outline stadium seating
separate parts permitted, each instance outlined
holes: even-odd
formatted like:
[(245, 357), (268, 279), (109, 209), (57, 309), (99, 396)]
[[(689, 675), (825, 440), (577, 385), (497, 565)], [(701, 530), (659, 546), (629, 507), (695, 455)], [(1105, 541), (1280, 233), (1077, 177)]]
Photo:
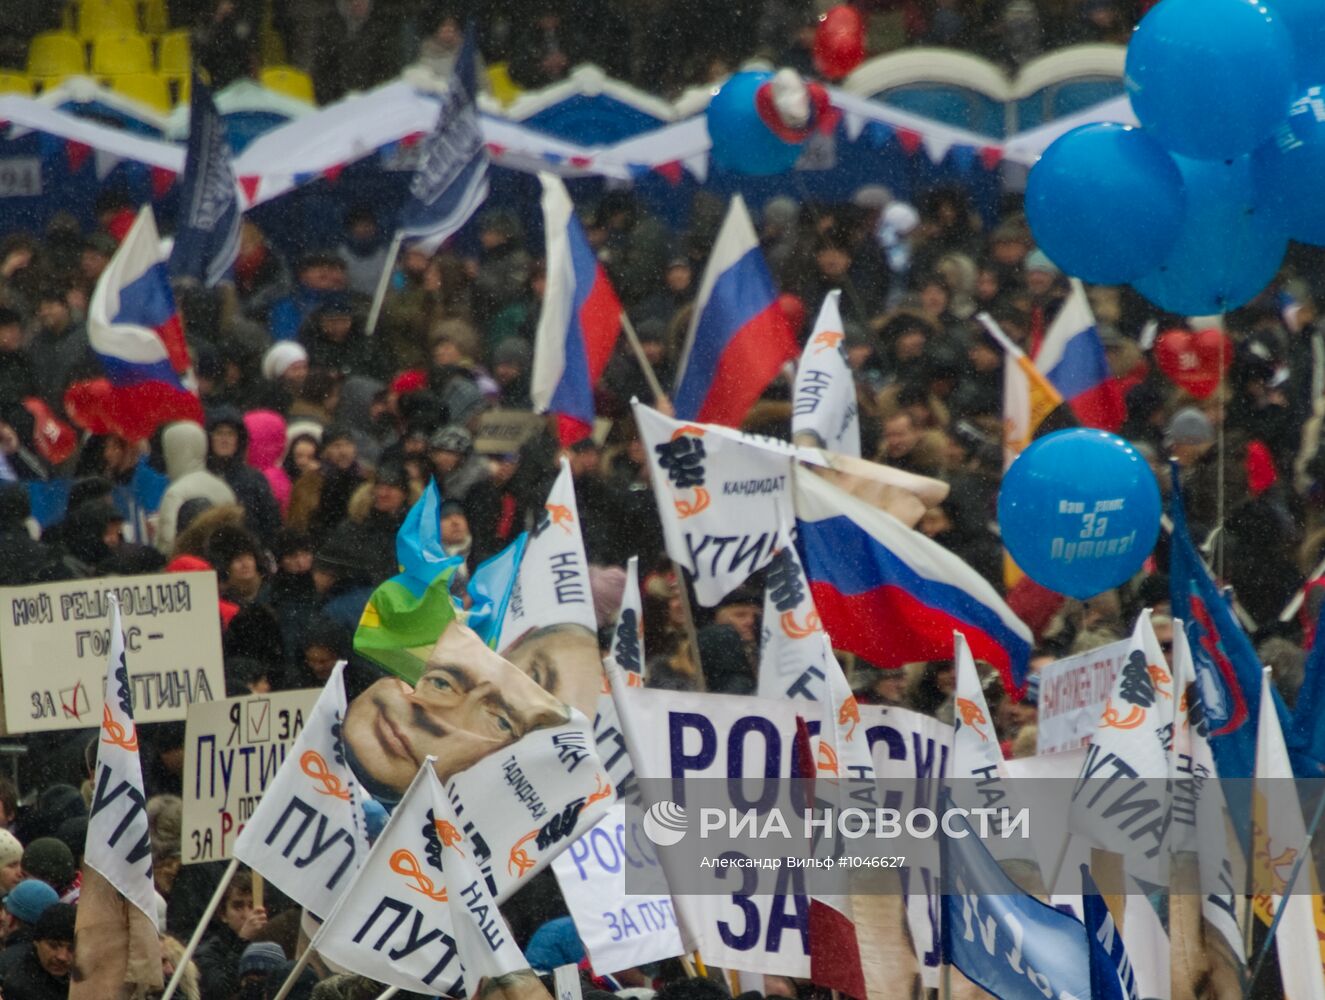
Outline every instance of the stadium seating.
[(163, 77), (154, 73), (130, 73), (110, 77), (108, 82), (112, 90), (161, 112), (170, 112), (172, 105), (169, 85)]
[(100, 76), (112, 76), (134, 73), (151, 73), (154, 69), (150, 42), (147, 37), (136, 32), (117, 32), (98, 35), (92, 44), (92, 74)]
[(297, 68), (286, 66), (269, 66), (262, 69), (260, 75), (260, 83), (269, 89), (311, 103), (315, 103), (313, 83), (310, 76)]
[(32, 83), (26, 74), (10, 72), (0, 72), (0, 94), (15, 94), (30, 95), (32, 91)]
[(139, 28), (138, 16), (134, 4), (127, 0), (81, 0), (77, 8), (77, 30), (80, 37), (88, 42), (107, 33), (137, 32)]
[(141, 12), (142, 28), (146, 33), (154, 35), (163, 35), (170, 31), (168, 13), (165, 0), (144, 0), (141, 4)]
[(157, 69), (162, 75), (172, 78), (183, 78), (189, 75), (191, 67), (191, 44), (190, 33), (186, 30), (175, 30), (162, 35), (158, 42)]
[(35, 79), (61, 78), (86, 73), (86, 58), (84, 46), (77, 36), (67, 32), (53, 31), (39, 34), (32, 39), (28, 56), (28, 75)]

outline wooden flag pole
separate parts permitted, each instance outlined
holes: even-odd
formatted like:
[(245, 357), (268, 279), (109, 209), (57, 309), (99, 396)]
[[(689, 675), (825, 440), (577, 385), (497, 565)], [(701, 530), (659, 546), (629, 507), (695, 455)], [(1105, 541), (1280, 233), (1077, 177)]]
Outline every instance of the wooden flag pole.
[(365, 330), (365, 336), (373, 337), (383, 305), (403, 239), (403, 233), (397, 229), (388, 250), (383, 269), (378, 282), (367, 319)]
[(254, 871), (252, 875), (252, 905), (253, 909), (260, 909), (264, 908), (264, 892), (265, 884), (262, 876), (260, 872)]
[(176, 992), (183, 977), (185, 970), (197, 948), (239, 866), (239, 860), (235, 857), (229, 864), (198, 922), (190, 938), (161, 999), (170, 1000)]
[(632, 350), (635, 355), (650, 389), (655, 395), (655, 409), (660, 402), (669, 400), (658, 380), (653, 368), (644, 352), (642, 345), (634, 328), (626, 312), (622, 309), (620, 316), (623, 331)]

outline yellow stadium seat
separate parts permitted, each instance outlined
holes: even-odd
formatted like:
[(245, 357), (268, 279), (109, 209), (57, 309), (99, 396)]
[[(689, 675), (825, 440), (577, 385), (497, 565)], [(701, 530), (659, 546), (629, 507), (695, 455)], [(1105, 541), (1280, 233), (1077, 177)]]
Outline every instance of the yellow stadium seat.
[(494, 63), (487, 66), (487, 74), (489, 86), (493, 96), (504, 105), (511, 104), (523, 91), (513, 81), (510, 77), (506, 63)]
[(162, 112), (170, 112), (172, 105), (169, 87), (165, 79), (156, 73), (130, 73), (111, 77), (108, 82), (113, 91)]
[(147, 37), (135, 32), (119, 32), (99, 35), (93, 42), (92, 55), (92, 72), (96, 75), (111, 76), (132, 73), (150, 73), (153, 69), (151, 48)]
[(32, 83), (26, 75), (20, 73), (0, 72), (0, 94), (15, 94), (30, 95), (32, 91)]
[(46, 77), (65, 76), (84, 73), (86, 69), (85, 49), (81, 41), (71, 33), (55, 31), (37, 34), (30, 44), (28, 58), (28, 74), (33, 77)]
[(309, 75), (298, 69), (286, 66), (269, 66), (261, 69), (260, 82), (269, 89), (310, 103), (315, 103), (313, 83)]
[(91, 40), (106, 33), (137, 32), (139, 27), (138, 16), (134, 3), (129, 0), (81, 0), (78, 6), (78, 33), (84, 40)]
[(191, 70), (191, 44), (190, 33), (186, 30), (178, 30), (162, 35), (159, 40), (157, 66), (160, 73), (172, 77), (187, 77)]
[(165, 0), (143, 0), (140, 7), (142, 27), (146, 34), (163, 35), (170, 31), (170, 23)]

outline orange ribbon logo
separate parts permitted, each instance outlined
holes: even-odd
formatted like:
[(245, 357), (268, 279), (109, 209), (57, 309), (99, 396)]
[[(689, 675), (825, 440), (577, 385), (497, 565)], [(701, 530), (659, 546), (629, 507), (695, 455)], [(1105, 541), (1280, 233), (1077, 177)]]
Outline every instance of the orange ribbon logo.
[(812, 611), (807, 615), (803, 625), (796, 622), (794, 611), (785, 611), (780, 616), (779, 621), (784, 634), (791, 639), (798, 639), (805, 638), (820, 630), (821, 626), (821, 621), (817, 611)]
[(120, 747), (130, 752), (137, 752), (139, 748), (136, 731), (136, 726), (132, 726), (130, 732), (126, 733), (124, 727), (113, 717), (109, 705), (103, 705), (102, 742), (111, 745)]
[(956, 704), (962, 723), (975, 730), (983, 742), (989, 738), (978, 726), (987, 725), (988, 721), (981, 709), (972, 701), (962, 698), (956, 698)]
[(551, 524), (559, 526), (568, 534), (573, 533), (574, 518), (568, 506), (557, 504), (548, 504), (544, 506), (549, 515)]
[(303, 772), (316, 782), (320, 783), (322, 787), (315, 789), (316, 793), (334, 797), (343, 800), (349, 800), (350, 794), (337, 775), (329, 769), (324, 758), (314, 750), (308, 750), (301, 755), (300, 766)]
[(534, 867), (536, 863), (524, 848), (524, 845), (535, 838), (540, 832), (536, 829), (523, 836), (512, 848), (508, 860), (508, 872), (518, 879), (523, 876)]
[(1171, 678), (1169, 674), (1163, 667), (1156, 665), (1148, 665), (1147, 672), (1157, 694), (1166, 698), (1172, 698), (1171, 692), (1163, 690), (1163, 685), (1171, 683)]
[[(644, 679), (642, 674), (629, 670), (623, 670), (623, 672), (626, 688), (642, 688), (644, 685)], [(605, 695), (610, 695), (611, 691), (611, 685), (605, 674), (602, 681), (601, 693)]]
[(463, 839), (462, 835), (458, 829), (447, 820), (434, 820), (434, 826), (440, 842), (444, 848), (454, 848), (463, 858), (464, 852), (457, 845), (461, 843)]
[(861, 720), (858, 703), (854, 696), (848, 695), (839, 708), (838, 717), (838, 725), (842, 726), (850, 724), (850, 726), (843, 739), (849, 742), (852, 738), (855, 729)]
[(693, 499), (681, 497), (673, 500), (674, 507), (680, 519), (685, 519), (699, 514), (710, 506), (711, 498), (708, 490), (703, 487), (698, 487), (693, 490)]
[(1127, 715), (1120, 717), (1117, 710), (1113, 707), (1111, 700), (1107, 704), (1100, 723), (1101, 727), (1125, 730), (1136, 729), (1146, 720), (1146, 711), (1140, 707), (1133, 705), (1129, 710)]
[(408, 850), (403, 848), (395, 851), (389, 859), (389, 865), (392, 871), (413, 882), (407, 887), (435, 901), (444, 902), (448, 899), (446, 888), (437, 889), (431, 879), (424, 873), (415, 855)]
[(835, 350), (844, 339), (844, 332), (830, 331), (823, 331), (814, 336), (812, 344), (818, 348), (814, 353), (816, 355), (826, 350)]
[(599, 774), (596, 777), (596, 790), (586, 799), (585, 806), (609, 797), (613, 791), (611, 784), (604, 781), (603, 775)]
[(826, 740), (821, 739), (818, 746), (816, 766), (818, 771), (830, 773), (836, 776), (839, 772), (839, 765), (836, 753)]

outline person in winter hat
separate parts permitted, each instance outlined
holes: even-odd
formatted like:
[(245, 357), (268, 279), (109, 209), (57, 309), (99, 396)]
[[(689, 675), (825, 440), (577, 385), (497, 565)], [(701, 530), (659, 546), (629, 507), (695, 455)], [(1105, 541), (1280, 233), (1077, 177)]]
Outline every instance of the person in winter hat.
[(238, 503), (236, 495), (224, 479), (208, 471), (206, 465), (209, 437), (198, 423), (183, 421), (167, 425), (162, 436), (162, 445), (168, 478), (172, 481), (162, 496), (158, 514), (156, 547), (168, 557), (172, 552), (178, 526), (176, 522), (180, 508), (190, 499), (205, 499), (215, 506)]

